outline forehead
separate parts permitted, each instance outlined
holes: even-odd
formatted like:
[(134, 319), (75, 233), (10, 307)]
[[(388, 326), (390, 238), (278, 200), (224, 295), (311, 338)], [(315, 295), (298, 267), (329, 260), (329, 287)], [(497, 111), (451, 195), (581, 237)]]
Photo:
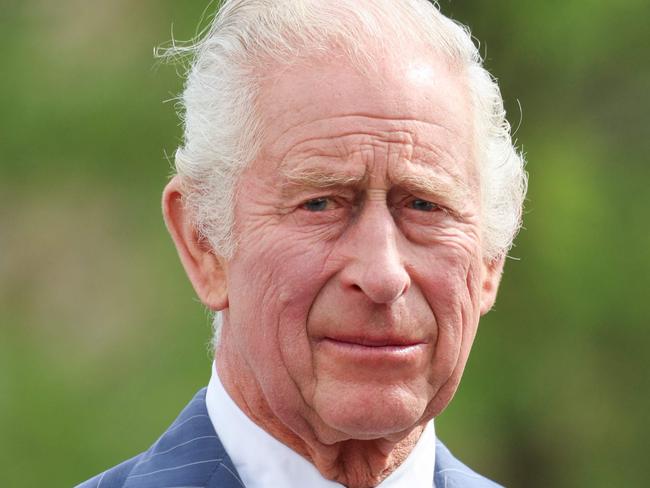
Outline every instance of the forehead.
[(441, 171), (467, 182), (475, 177), (474, 150), (474, 135), (471, 110), (463, 73), (430, 56), (412, 56), (406, 59), (385, 59), (369, 70), (356, 69), (343, 59), (301, 63), (265, 79), (262, 84), (258, 101), (262, 121), (263, 141), (257, 171), (276, 171), (278, 166), (299, 165), (312, 153), (327, 157), (369, 151), (382, 150), (396, 153), (412, 162), (438, 165)]

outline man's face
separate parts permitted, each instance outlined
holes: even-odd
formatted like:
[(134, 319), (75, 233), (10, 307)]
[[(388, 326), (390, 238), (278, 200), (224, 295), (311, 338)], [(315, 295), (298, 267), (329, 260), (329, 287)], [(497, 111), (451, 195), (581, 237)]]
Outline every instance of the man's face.
[[(443, 64), (415, 56), (407, 61), (382, 63), (371, 80), (342, 63), (300, 65), (266, 81), (259, 98), (265, 132), (261, 154), (240, 178), (235, 212), (237, 251), (227, 265), (228, 308), (225, 315), (223, 355), (236, 354), (241, 368), (231, 373), (244, 384), (254, 383), (276, 417), (296, 433), (308, 429), (325, 442), (398, 436), (438, 413), (447, 405), (457, 386), (481, 315), (491, 304), (481, 295), (498, 281), (498, 271), (484, 262), (481, 253), (479, 177), (474, 154), (473, 118), (462, 74), (456, 74)], [(229, 358), (217, 354), (218, 365), (226, 367)]]

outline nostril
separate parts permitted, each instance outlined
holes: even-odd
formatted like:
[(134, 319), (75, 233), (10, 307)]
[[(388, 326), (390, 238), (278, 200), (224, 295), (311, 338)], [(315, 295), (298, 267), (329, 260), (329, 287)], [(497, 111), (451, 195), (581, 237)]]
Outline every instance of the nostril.
[(355, 284), (353, 284), (352, 287), (353, 290), (356, 291), (362, 292), (363, 291), (361, 287), (359, 285)]

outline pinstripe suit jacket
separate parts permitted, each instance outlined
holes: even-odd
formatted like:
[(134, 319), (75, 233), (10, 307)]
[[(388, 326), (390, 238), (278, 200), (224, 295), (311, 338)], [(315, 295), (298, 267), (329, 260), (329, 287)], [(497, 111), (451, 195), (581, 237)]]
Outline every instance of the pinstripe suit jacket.
[[(210, 420), (205, 403), (206, 389), (201, 389), (165, 433), (160, 437), (150, 449), (116, 466), (77, 486), (77, 488), (240, 488), (244, 487), (233, 464), (218, 438)], [(449, 451), (441, 442), (437, 441), (435, 471), (435, 488), (487, 488), (499, 486), (472, 471), (453, 457)]]

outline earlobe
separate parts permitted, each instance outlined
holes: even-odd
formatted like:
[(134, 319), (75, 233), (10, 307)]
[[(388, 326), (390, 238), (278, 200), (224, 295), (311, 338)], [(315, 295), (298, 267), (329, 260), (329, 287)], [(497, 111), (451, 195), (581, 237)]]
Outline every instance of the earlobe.
[(502, 256), (492, 260), (484, 260), (482, 267), (481, 293), (480, 308), (480, 314), (484, 315), (491, 310), (495, 302), (504, 264), (505, 257)]
[(227, 268), (225, 260), (215, 253), (206, 239), (201, 237), (192, 221), (190, 213), (184, 204), (182, 194), (181, 180), (178, 176), (174, 176), (164, 189), (162, 202), (164, 219), (175, 245), (182, 264), (201, 302), (212, 311), (222, 310), (228, 307)]

